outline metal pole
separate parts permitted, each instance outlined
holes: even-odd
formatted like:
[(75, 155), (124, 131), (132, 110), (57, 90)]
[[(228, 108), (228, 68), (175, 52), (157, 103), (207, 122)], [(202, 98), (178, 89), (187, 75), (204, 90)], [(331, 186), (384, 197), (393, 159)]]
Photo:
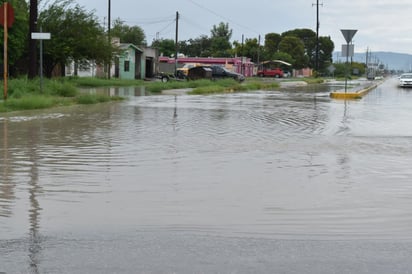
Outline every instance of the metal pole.
[(179, 13), (177, 10), (176, 15), (176, 23), (175, 40), (175, 76), (177, 77), (178, 60), (178, 53), (179, 49), (178, 40), (178, 25), (179, 17)]
[(345, 76), (345, 94), (347, 91), (347, 82), (348, 74), (349, 58), (348, 60), (349, 56), (349, 42), (347, 43), (346, 52), (346, 61)]
[[(40, 71), (40, 92), (44, 91), (43, 90), (43, 39), (40, 39), (40, 69), (39, 67)], [(42, 33), (42, 27), (40, 27), (40, 33)]]

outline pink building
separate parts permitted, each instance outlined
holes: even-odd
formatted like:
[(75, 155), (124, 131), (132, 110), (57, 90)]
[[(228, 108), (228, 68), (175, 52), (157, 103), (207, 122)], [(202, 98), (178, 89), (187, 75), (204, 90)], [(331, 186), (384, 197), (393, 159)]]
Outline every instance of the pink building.
[[(180, 67), (187, 63), (194, 63), (206, 65), (221, 65), (232, 71), (242, 74), (247, 77), (250, 77), (254, 75), (254, 68), (255, 66), (253, 62), (251, 62), (250, 58), (242, 57), (217, 58), (210, 57), (180, 57), (177, 59), (178, 67)], [(175, 64), (175, 59), (169, 57), (159, 56), (159, 64), (165, 63), (170, 64)]]

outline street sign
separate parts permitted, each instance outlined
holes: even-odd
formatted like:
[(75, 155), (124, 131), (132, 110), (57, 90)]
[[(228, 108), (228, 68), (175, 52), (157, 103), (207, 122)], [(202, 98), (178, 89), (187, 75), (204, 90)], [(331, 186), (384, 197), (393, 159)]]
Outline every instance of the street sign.
[(35, 32), (31, 33), (31, 38), (34, 39), (43, 40), (47, 40), (51, 39), (51, 34), (49, 33), (38, 33)]
[[(11, 27), (14, 22), (15, 19), (14, 14), (14, 10), (11, 4), (6, 2), (0, 6), (0, 23), (2, 26), (6, 26), (9, 28)], [(5, 22), (6, 21), (8, 22)]]
[(353, 44), (347, 45), (343, 44), (342, 47), (342, 49), (341, 53), (342, 57), (353, 57), (354, 55), (354, 46)]
[(354, 35), (356, 34), (357, 30), (347, 29), (342, 29), (341, 31), (345, 39), (348, 44), (350, 43)]

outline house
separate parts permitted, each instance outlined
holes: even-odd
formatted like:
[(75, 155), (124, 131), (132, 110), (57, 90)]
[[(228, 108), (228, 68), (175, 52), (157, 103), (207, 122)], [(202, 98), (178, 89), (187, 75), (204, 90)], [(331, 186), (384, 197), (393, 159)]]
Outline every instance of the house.
[[(110, 67), (110, 76), (121, 79), (139, 79), (152, 78), (158, 70), (158, 50), (153, 48), (146, 47), (142, 48), (129, 43), (120, 43), (119, 38), (114, 38), (112, 42), (114, 46), (118, 48), (118, 53), (114, 58), (113, 62)], [(76, 67), (73, 61), (66, 67), (66, 76), (71, 76), (76, 75), (82, 77), (107, 77), (107, 66), (97, 64), (91, 61), (81, 67)]]
[(115, 73), (114, 77), (122, 79), (141, 79), (142, 71), (141, 62), (141, 58), (143, 50), (132, 44), (120, 44), (119, 47), (120, 52), (118, 56), (116, 56), (115, 67)]
[(120, 54), (116, 57), (115, 64), (115, 68), (114, 77), (122, 79), (139, 79), (152, 78), (157, 70), (158, 49), (149, 48), (141, 48), (136, 46), (132, 44), (119, 44)]

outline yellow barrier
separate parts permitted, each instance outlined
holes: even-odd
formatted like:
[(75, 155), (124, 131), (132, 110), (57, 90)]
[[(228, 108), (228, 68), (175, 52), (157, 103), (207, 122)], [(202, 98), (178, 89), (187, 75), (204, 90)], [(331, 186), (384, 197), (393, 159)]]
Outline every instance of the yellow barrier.
[(372, 85), (363, 89), (359, 90), (355, 92), (352, 91), (350, 92), (339, 91), (335, 91), (330, 93), (330, 97), (336, 99), (360, 99), (366, 94), (373, 89), (377, 87), (377, 84), (373, 84), (375, 85)]

